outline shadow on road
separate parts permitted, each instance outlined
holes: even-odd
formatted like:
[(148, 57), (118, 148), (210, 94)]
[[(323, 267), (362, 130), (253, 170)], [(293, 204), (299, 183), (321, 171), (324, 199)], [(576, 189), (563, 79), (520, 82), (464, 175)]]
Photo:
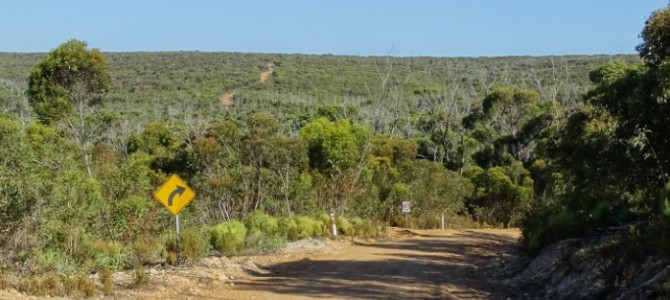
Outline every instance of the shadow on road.
[(275, 264), (265, 267), (269, 272), (265, 274), (250, 273), (255, 276), (254, 280), (238, 283), (238, 288), (252, 290), (263, 290), (279, 294), (303, 296), (313, 298), (388, 299), (430, 299), (473, 298), (480, 299), (497, 298), (502, 294), (486, 282), (491, 274), (486, 274), (484, 266), (492, 259), (504, 251), (511, 251), (516, 244), (514, 239), (492, 234), (470, 231), (464, 231), (451, 235), (422, 235), (412, 236), (402, 240), (379, 243), (355, 243), (350, 252)]

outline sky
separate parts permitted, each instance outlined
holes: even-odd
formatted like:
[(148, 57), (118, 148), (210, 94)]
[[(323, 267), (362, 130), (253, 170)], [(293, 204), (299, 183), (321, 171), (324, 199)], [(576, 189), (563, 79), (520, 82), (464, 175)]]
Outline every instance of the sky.
[(245, 0), (236, 1), (206, 0), (0, 0), (0, 52), (48, 52), (71, 38), (87, 41), (89, 46), (107, 52), (148, 51), (208, 51), (325, 54), (373, 56), (435, 56), (439, 57), (595, 54), (636, 54), (635, 47), (640, 43), (639, 34), (652, 11), (668, 6), (668, 0), (402, 0), (285, 0), (281, 1)]

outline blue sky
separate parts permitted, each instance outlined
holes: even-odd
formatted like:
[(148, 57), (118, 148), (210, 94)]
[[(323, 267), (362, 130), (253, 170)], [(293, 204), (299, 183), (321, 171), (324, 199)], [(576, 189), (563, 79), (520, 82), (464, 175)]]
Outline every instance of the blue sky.
[(526, 55), (605, 54), (635, 53), (635, 47), (640, 41), (638, 36), (647, 18), (653, 10), (667, 6), (667, 0), (462, 0), (333, 0), (329, 1), (307, 0), (264, 1), (258, 0), (231, 1), (201, 0), (180, 1), (164, 0), (0, 0), (0, 52), (46, 52), (71, 38), (87, 41), (90, 46), (106, 51), (177, 51), (182, 50), (364, 55), (425, 56), (493, 56)]

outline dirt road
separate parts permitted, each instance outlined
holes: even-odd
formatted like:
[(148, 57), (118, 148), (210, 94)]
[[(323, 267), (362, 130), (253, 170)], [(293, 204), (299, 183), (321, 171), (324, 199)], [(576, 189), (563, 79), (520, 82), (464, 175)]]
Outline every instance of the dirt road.
[(208, 295), (220, 299), (428, 299), (487, 299), (503, 297), (503, 291), (497, 289), (492, 277), (496, 271), (496, 263), (512, 255), (519, 232), (515, 230), (490, 230), (442, 231), (396, 230), (389, 242), (355, 242), (333, 253), (309, 255), (301, 258), (295, 257), (285, 261), (278, 261), (270, 257), (261, 258), (256, 261), (259, 271), (247, 270), (248, 275), (238, 280), (229, 289)]

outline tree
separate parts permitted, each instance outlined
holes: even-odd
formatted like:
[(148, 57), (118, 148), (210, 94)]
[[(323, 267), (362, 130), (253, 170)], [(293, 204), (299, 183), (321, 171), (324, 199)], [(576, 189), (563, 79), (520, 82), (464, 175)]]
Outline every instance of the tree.
[(556, 203), (535, 201), (522, 223), (523, 236), (528, 249), (538, 248), (555, 239), (576, 236), (594, 228), (621, 224), (636, 220), (644, 222), (660, 220), (660, 225), (654, 225), (657, 236), (666, 236), (670, 228), (670, 220), (664, 214), (665, 199), (659, 196), (670, 179), (670, 141), (667, 137), (670, 130), (670, 38), (670, 7), (654, 12), (647, 21), (641, 35), (643, 41), (637, 48), (645, 64), (629, 64), (619, 61), (611, 61), (590, 73), (590, 78), (595, 85), (585, 96), (585, 103), (569, 115), (553, 138), (554, 142), (548, 149), (549, 159), (554, 161), (560, 175), (553, 189), (558, 190)]
[(108, 91), (111, 85), (111, 80), (107, 67), (107, 63), (102, 53), (96, 49), (88, 49), (85, 42), (72, 39), (66, 42), (50, 52), (33, 68), (29, 77), (28, 89), (27, 93), (29, 101), (41, 122), (48, 124), (69, 117), (73, 109), (80, 111), (86, 106), (96, 105), (104, 93)]
[(481, 141), (481, 150), (474, 154), (474, 158), (480, 166), (487, 168), (493, 166), (507, 165), (515, 161), (520, 161), (526, 163), (530, 162), (538, 139), (544, 134), (545, 129), (551, 125), (556, 114), (552, 111), (556, 110), (551, 101), (540, 101), (539, 95), (535, 92), (515, 87), (506, 87), (504, 88), (497, 88), (483, 100), (481, 107), (476, 108), (472, 113), (463, 119), (464, 126), (472, 131), (470, 135)]
[(86, 169), (90, 178), (93, 178), (89, 152), (95, 138), (100, 136), (106, 118), (93, 115), (92, 108), (101, 101), (104, 94), (111, 86), (111, 78), (108, 72), (105, 57), (96, 49), (88, 50), (85, 42), (72, 39), (64, 43), (49, 53), (34, 67), (30, 74), (27, 94), (30, 103), (42, 123), (47, 124), (58, 123), (68, 130), (75, 140), (82, 152)]
[[(111, 88), (111, 79), (107, 67), (107, 63), (101, 52), (96, 49), (88, 49), (85, 42), (72, 39), (64, 43), (46, 55), (38, 64), (34, 66), (29, 77), (27, 95), (30, 103), (42, 123), (49, 125), (56, 123), (67, 130), (75, 141), (83, 157), (83, 161), (89, 180), (94, 179), (90, 154), (91, 147), (111, 120), (108, 116), (94, 114), (94, 106), (100, 103), (104, 94)], [(109, 235), (113, 238), (112, 230), (101, 205), (99, 208), (100, 215), (104, 222)]]
[(646, 22), (643, 30), (640, 35), (643, 40), (643, 42), (635, 48), (638, 50), (641, 57), (650, 65), (658, 65), (663, 61), (670, 57), (670, 10), (666, 8), (654, 11)]
[(330, 209), (336, 209), (339, 213), (347, 209), (347, 203), (359, 187), (361, 175), (365, 165), (367, 155), (369, 151), (369, 134), (365, 127), (351, 124), (347, 119), (341, 119), (335, 122), (323, 117), (311, 121), (300, 130), (300, 135), (306, 143), (310, 166), (319, 173), (317, 177), (324, 179), (326, 188), (320, 191), (325, 193), (324, 197), (330, 204)]
[(524, 210), (532, 197), (533, 191), (533, 181), (530, 177), (530, 173), (517, 161), (511, 165), (506, 167), (495, 167), (485, 170), (475, 166), (471, 167), (465, 172), (467, 177), (471, 179), (476, 188), (469, 202), (473, 215), (490, 224), (509, 226), (511, 222), (516, 221), (516, 217)]

